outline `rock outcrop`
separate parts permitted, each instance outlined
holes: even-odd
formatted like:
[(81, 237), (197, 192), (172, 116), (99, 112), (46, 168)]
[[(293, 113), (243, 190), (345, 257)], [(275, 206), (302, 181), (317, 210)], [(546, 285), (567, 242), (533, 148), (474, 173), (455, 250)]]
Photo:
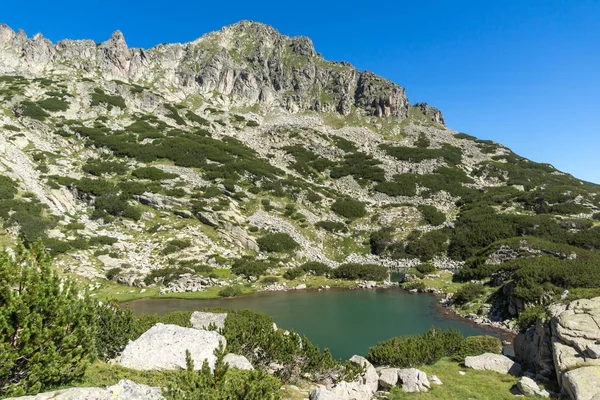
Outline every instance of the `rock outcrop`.
[(478, 370), (484, 370), (493, 371), (504, 374), (520, 375), (521, 371), (521, 365), (515, 362), (506, 356), (492, 353), (486, 353), (479, 355), (466, 357), (464, 363), (466, 367)]
[[(228, 97), (233, 104), (244, 105), (258, 104), (282, 107), (292, 112), (311, 110), (322, 112), (337, 112), (347, 116), (355, 106), (367, 115), (393, 118), (401, 120), (408, 116), (409, 103), (402, 87), (370, 72), (360, 72), (350, 64), (326, 61), (316, 52), (310, 39), (303, 37), (290, 37), (282, 35), (270, 26), (249, 21), (243, 21), (184, 44), (162, 44), (150, 49), (129, 48), (122, 33), (117, 31), (105, 42), (98, 45), (90, 40), (63, 40), (53, 44), (39, 33), (29, 40), (23, 31), (16, 33), (4, 24), (0, 28), (0, 73), (39, 74), (43, 72), (71, 73), (75, 70), (93, 79), (97, 72), (106, 77), (139, 83), (152, 82), (164, 87), (175, 86), (181, 88), (183, 95), (219, 93)], [(443, 118), (437, 109), (427, 108), (425, 113), (438, 123), (443, 123)]]
[(379, 384), (379, 376), (373, 365), (361, 356), (355, 355), (348, 360), (353, 364), (362, 366), (365, 372), (355, 380), (351, 382), (343, 381), (338, 383), (334, 386), (326, 388), (322, 387), (313, 390), (310, 395), (310, 400), (327, 400), (331, 399), (344, 400), (371, 400), (378, 388)]
[(32, 396), (26, 396), (7, 400), (102, 400), (165, 400), (161, 393), (161, 389), (139, 384), (129, 380), (120, 380), (117, 384), (104, 388), (96, 388), (92, 387), (84, 388), (74, 388), (42, 393)]
[(536, 372), (540, 378), (548, 377), (550, 373), (554, 373), (559, 384), (565, 393), (573, 400), (590, 399), (600, 395), (600, 387), (597, 383), (600, 376), (600, 297), (592, 299), (583, 299), (574, 301), (567, 305), (556, 304), (548, 307), (547, 311), (550, 317), (549, 322), (539, 321), (524, 333), (519, 334), (515, 341), (515, 357), (528, 368)]
[(202, 312), (196, 311), (192, 313), (190, 318), (190, 322), (193, 328), (201, 330), (205, 330), (209, 328), (209, 326), (214, 325), (218, 329), (223, 329), (225, 325), (225, 321), (227, 317), (227, 313), (222, 313)]
[(126, 346), (118, 360), (119, 365), (137, 370), (158, 370), (181, 369), (186, 368), (186, 349), (190, 352), (195, 369), (201, 369), (203, 362), (207, 359), (210, 369), (214, 368), (216, 357), (214, 353), (221, 343), (225, 346), (227, 342), (223, 336), (214, 331), (207, 331), (190, 328), (185, 328), (175, 325), (166, 325), (159, 323)]
[(241, 355), (233, 354), (234, 353), (229, 353), (223, 357), (223, 362), (228, 364), (230, 368), (234, 368), (244, 370), (253, 370), (254, 368), (247, 358)]

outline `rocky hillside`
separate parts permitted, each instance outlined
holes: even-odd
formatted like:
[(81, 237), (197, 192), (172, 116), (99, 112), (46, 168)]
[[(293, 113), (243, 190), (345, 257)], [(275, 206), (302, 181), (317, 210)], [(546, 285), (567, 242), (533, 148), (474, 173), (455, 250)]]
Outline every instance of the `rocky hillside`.
[[(249, 288), (283, 284), (317, 268), (335, 268), (342, 264), (372, 264), (395, 268), (429, 265), (439, 269), (460, 270), (455, 279), (484, 281), (503, 288), (500, 316), (520, 314), (527, 306), (548, 302), (567, 289), (579, 296), (589, 295), (600, 287), (596, 249), (600, 248), (599, 188), (556, 170), (552, 165), (533, 163), (499, 144), (447, 129), (440, 111), (423, 103), (410, 106), (402, 87), (372, 73), (361, 72), (349, 64), (325, 61), (306, 37), (286, 37), (266, 25), (244, 21), (185, 44), (162, 44), (150, 49), (130, 49), (119, 31), (105, 42), (63, 40), (54, 44), (38, 34), (31, 38), (0, 25), (0, 221), (4, 229), (0, 243), (43, 240), (61, 268), (88, 281), (92, 290), (162, 292), (202, 291), (209, 287), (255, 282), (257, 275), (275, 276)], [(299, 270), (307, 262), (319, 263)], [(364, 277), (356, 272), (345, 277)]]

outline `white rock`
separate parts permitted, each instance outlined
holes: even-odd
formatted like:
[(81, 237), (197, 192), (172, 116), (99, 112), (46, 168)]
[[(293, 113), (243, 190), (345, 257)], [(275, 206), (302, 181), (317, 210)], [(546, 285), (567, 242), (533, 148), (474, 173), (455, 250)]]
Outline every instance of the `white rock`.
[(399, 382), (402, 386), (402, 390), (409, 393), (416, 392), (427, 392), (430, 387), (430, 384), (425, 373), (415, 368), (411, 368), (407, 369), (401, 369), (398, 374), (399, 378)]
[(429, 375), (429, 380), (432, 384), (437, 385), (441, 385), (444, 383), (435, 375), (431, 375), (430, 377)]
[(397, 368), (385, 368), (379, 371), (379, 387), (383, 389), (383, 390), (389, 390), (398, 384), (398, 377), (399, 369)]
[(127, 345), (118, 361), (121, 366), (141, 370), (185, 369), (186, 365), (185, 357), (187, 349), (191, 354), (195, 369), (201, 369), (204, 360), (208, 361), (210, 368), (214, 368), (216, 357), (213, 351), (218, 348), (220, 343), (226, 346), (226, 339), (215, 331), (207, 331), (190, 328), (185, 328), (175, 325), (166, 325), (158, 323), (134, 341)]
[(486, 353), (476, 356), (470, 356), (465, 358), (465, 366), (477, 370), (486, 370), (493, 371), (504, 374), (520, 375), (521, 371), (521, 365), (517, 363), (505, 356), (491, 353)]
[(528, 396), (528, 395), (533, 396), (549, 397), (549, 393), (545, 390), (542, 390), (534, 380), (528, 377), (524, 377), (519, 378), (521, 379), (517, 383), (517, 387), (520, 392), (525, 395)]
[(227, 313), (220, 313), (202, 312), (196, 311), (191, 314), (190, 320), (192, 327), (196, 329), (204, 330), (208, 329), (209, 325), (213, 324), (219, 329), (224, 329), (225, 321), (227, 317)]
[(234, 368), (244, 370), (253, 370), (254, 368), (247, 358), (241, 355), (234, 354), (229, 352), (223, 359), (224, 363), (228, 364), (230, 368)]
[(121, 380), (115, 385), (104, 388), (98, 388), (94, 387), (86, 388), (74, 388), (42, 393), (32, 396), (27, 396), (8, 399), (9, 400), (103, 400), (164, 400), (160, 388), (151, 387), (146, 385), (138, 384), (129, 380)]

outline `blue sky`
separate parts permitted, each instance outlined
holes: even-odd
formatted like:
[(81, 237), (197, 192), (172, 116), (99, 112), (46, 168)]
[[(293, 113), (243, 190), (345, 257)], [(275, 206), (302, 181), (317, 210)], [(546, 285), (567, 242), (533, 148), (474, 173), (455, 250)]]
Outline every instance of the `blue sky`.
[(114, 30), (121, 30), (130, 46), (148, 47), (165, 42), (186, 42), (226, 25), (245, 19), (264, 22), (289, 35), (303, 35), (311, 38), (317, 50), (327, 59), (350, 62), (361, 70), (370, 70), (404, 86), (411, 103), (424, 101), (441, 109), (450, 128), (504, 144), (519, 154), (536, 161), (547, 162), (579, 178), (600, 183), (600, 0), (553, 0), (405, 1), (371, 2), (306, 0), (290, 2), (274, 1), (184, 1), (124, 0), (48, 1), (35, 0), (30, 2), (5, 2), (0, 11), (0, 21), (15, 29), (22, 28), (31, 36), (39, 31), (51, 40), (88, 38), (98, 41), (106, 40)]

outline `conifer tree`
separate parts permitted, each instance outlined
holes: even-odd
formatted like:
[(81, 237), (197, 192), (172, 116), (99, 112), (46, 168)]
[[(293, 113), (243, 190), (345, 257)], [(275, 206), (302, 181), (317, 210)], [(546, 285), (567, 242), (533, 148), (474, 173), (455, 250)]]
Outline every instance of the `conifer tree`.
[(77, 378), (82, 376), (89, 361), (95, 357), (95, 347), (94, 340), (96, 328), (94, 305), (86, 295), (81, 295), (73, 281), (68, 279), (62, 279), (50, 265), (50, 260), (40, 242), (28, 249), (20, 244), (14, 251), (6, 250), (0, 252), (0, 395), (19, 395), (38, 392), (53, 386), (64, 385)]

